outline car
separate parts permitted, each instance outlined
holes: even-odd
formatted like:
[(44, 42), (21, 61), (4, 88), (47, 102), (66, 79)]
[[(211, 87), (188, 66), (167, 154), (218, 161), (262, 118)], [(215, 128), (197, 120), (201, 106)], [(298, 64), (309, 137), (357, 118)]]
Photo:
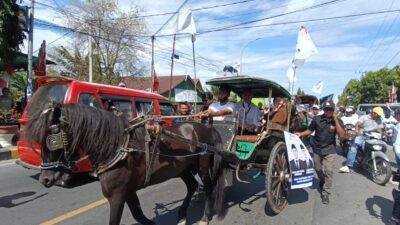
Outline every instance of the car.
[[(38, 87), (29, 101), (20, 119), (20, 138), (17, 144), (19, 156), (18, 164), (26, 168), (40, 170), (41, 158), (41, 146), (34, 143), (32, 144), (28, 143), (24, 135), (24, 131), (32, 115), (43, 112), (49, 104), (55, 102), (67, 104), (82, 104), (97, 108), (116, 111), (130, 119), (143, 115), (174, 115), (175, 111), (174, 106), (164, 96), (151, 92), (107, 85), (81, 81), (63, 77), (53, 77), (45, 76), (39, 78), (35, 81)], [(76, 162), (72, 173), (93, 173), (93, 168), (88, 159), (84, 156)]]

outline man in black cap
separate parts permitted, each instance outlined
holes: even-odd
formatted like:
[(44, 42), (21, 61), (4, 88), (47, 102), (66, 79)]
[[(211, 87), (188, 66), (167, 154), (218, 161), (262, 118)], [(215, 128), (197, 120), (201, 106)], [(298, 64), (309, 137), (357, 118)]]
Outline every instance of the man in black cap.
[(322, 204), (329, 204), (329, 195), (331, 191), (333, 179), (333, 165), (336, 153), (336, 136), (337, 134), (341, 140), (345, 134), (342, 123), (338, 118), (337, 114), (334, 110), (336, 105), (331, 101), (327, 101), (321, 104), (324, 112), (322, 115), (318, 115), (314, 117), (308, 129), (302, 132), (296, 133), (299, 137), (307, 137), (315, 131), (315, 135), (313, 139), (311, 139), (311, 144), (314, 154), (314, 164), (319, 180), (319, 186), (321, 190)]

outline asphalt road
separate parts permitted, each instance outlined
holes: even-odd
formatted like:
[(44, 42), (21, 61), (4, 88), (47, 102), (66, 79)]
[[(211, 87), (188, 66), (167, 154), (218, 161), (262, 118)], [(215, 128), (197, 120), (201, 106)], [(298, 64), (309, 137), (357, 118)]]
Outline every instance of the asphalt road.
[[(331, 204), (325, 206), (321, 203), (318, 191), (314, 188), (291, 190), (288, 207), (280, 214), (275, 216), (267, 215), (265, 206), (264, 177), (260, 177), (249, 184), (236, 184), (227, 190), (229, 205), (229, 212), (224, 220), (219, 221), (215, 218), (210, 224), (238, 224), (242, 225), (259, 224), (291, 225), (298, 224), (307, 225), (366, 224), (391, 224), (390, 221), (393, 202), (391, 193), (394, 185), (389, 183), (385, 186), (376, 185), (364, 175), (356, 173), (346, 174), (340, 174), (336, 172), (334, 176), (334, 192), (331, 196)], [(37, 171), (27, 170), (10, 161), (0, 163), (0, 224), (9, 225), (59, 224), (68, 225), (91, 225), (108, 224), (108, 205), (103, 199), (98, 182), (90, 179), (83, 179), (76, 187), (68, 189), (57, 187), (46, 189), (37, 181), (38, 177)], [(173, 179), (160, 185), (149, 187), (139, 192), (139, 199), (146, 215), (162, 225), (176, 224), (177, 210), (186, 192), (183, 182), (177, 179)], [(188, 213), (188, 224), (196, 224), (202, 216), (202, 204), (193, 200)], [(121, 224), (131, 225), (136, 223), (126, 206)], [(335, 171), (337, 171), (344, 159), (339, 155), (336, 160)], [(393, 152), (389, 151), (390, 158), (393, 159)]]

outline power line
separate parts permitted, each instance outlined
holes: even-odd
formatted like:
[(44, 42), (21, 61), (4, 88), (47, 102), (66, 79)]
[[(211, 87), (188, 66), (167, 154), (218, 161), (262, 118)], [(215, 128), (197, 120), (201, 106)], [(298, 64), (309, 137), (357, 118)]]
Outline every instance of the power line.
[(205, 31), (198, 33), (200, 34), (218, 31), (222, 30), (226, 30), (237, 27), (245, 25), (259, 22), (271, 19), (288, 15), (292, 14), (309, 10), (322, 7), (328, 5), (336, 3), (343, 1), (347, 1), (345, 0), (333, 0), (331, 1), (325, 2), (323, 3), (308, 7), (297, 10), (292, 10), (294, 11), (287, 12), (266, 17), (260, 19), (252, 20), (236, 24), (213, 29), (211, 30)]
[(394, 54), (392, 58), (391, 56), (391, 58), (385, 65), (385, 67), (389, 67), (387, 66), (400, 54), (400, 50), (398, 51), (396, 51), (398, 52)]
[(179, 12), (179, 10), (190, 0), (185, 0), (178, 8), (176, 12), (173, 13), (171, 17), (169, 17), (166, 21), (153, 35), (154, 36), (158, 34), (156, 33), (159, 33), (169, 22), (170, 21), (171, 21), (175, 14)]
[(254, 28), (261, 27), (265, 27), (290, 24), (295, 24), (307, 22), (313, 22), (327, 20), (332, 20), (339, 19), (356, 17), (374, 15), (389, 13), (400, 12), (400, 9), (396, 9), (394, 10), (390, 10), (371, 12), (363, 13), (346, 15), (340, 16), (331, 17), (319, 18), (310, 19), (294, 21), (280, 22), (268, 24), (259, 25), (247, 26), (240, 27), (224, 28), (218, 28), (201, 32), (197, 35), (200, 35), (213, 32), (224, 31), (236, 30)]
[[(115, 20), (124, 19), (143, 18), (154, 17), (170, 15), (175, 15), (179, 10), (171, 12), (156, 13), (152, 14), (148, 14), (133, 16), (122, 17), (114, 18), (110, 18), (104, 20)], [(207, 10), (216, 8), (223, 7), (240, 4), (254, 1), (256, 0), (241, 0), (243, 1), (239, 1), (230, 3), (221, 4), (210, 6), (201, 7), (197, 8), (191, 9), (191, 11), (196, 11)], [(64, 14), (65, 13), (70, 14), (70, 12), (65, 12), (65, 11), (66, 10), (61, 10), (53, 6), (40, 2), (36, 2), (40, 5), (50, 8), (59, 12), (60, 12), (64, 11)]]
[[(361, 70), (363, 67), (367, 67), (369, 62), (373, 57), (378, 49), (380, 44), (381, 46), (382, 40), (375, 46), (375, 44), (378, 39), (379, 34), (383, 31), (385, 23), (386, 23), (387, 15), (386, 15), (384, 19), (380, 25), (378, 31), (377, 31), (373, 40), (373, 41), (369, 47), (367, 51), (368, 53), (367, 57), (368, 57), (364, 64), (364, 62), (361, 63), (363, 63), (362, 66), (357, 70)], [(388, 9), (390, 10), (393, 6), (395, 0), (392, 0), (392, 1)], [(372, 54), (368, 54), (370, 53), (373, 48), (374, 48)], [(390, 26), (389, 30), (391, 28)]]

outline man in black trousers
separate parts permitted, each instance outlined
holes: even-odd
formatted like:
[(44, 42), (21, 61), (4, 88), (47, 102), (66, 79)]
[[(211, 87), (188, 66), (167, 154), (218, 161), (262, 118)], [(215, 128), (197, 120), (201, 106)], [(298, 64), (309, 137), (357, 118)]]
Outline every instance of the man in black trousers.
[(342, 123), (338, 118), (337, 114), (335, 111), (335, 104), (331, 101), (322, 102), (322, 108), (324, 112), (322, 115), (318, 115), (314, 117), (308, 129), (302, 132), (296, 133), (299, 137), (305, 137), (310, 135), (315, 132), (314, 138), (311, 141), (311, 145), (313, 149), (315, 170), (319, 179), (319, 186), (321, 190), (321, 198), (323, 204), (329, 204), (329, 194), (330, 196), (333, 180), (333, 166), (336, 153), (336, 135), (338, 135), (340, 139), (343, 139), (345, 132)]

